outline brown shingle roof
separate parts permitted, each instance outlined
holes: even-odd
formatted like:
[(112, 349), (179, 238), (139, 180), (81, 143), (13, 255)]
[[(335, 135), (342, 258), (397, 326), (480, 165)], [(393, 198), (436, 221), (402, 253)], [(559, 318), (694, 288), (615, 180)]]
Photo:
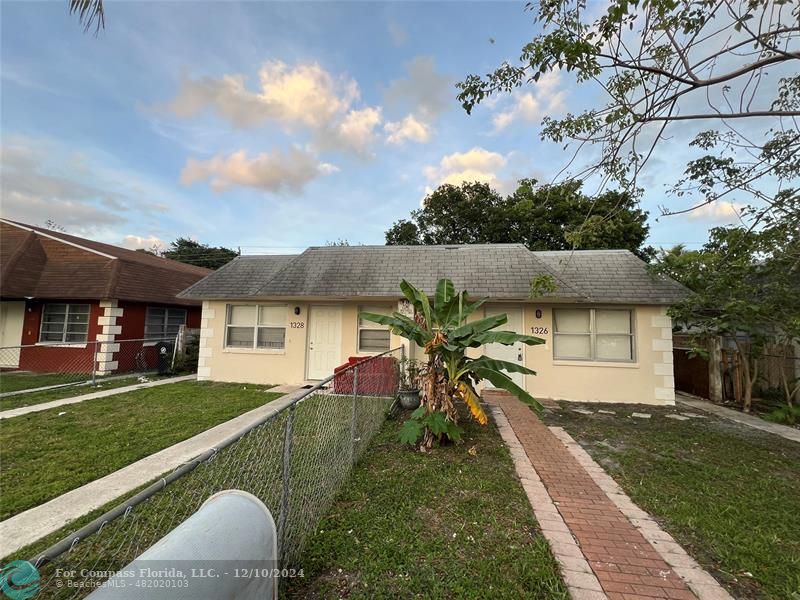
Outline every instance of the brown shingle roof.
[(198, 302), (176, 297), (179, 292), (212, 272), (207, 269), (50, 230), (2, 219), (0, 223), (0, 262), (2, 266), (0, 295), (7, 298), (24, 297), (59, 299), (87, 299), (110, 298), (134, 301), (182, 304), (196, 304)]

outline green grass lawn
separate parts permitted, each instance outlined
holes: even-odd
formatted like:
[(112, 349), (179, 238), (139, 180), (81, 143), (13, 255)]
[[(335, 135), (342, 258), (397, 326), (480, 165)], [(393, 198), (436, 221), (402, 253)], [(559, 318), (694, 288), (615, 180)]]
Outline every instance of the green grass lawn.
[[(139, 375), (127, 377), (112, 378), (105, 380), (99, 377), (95, 385), (87, 384), (78, 384), (41, 391), (18, 394), (4, 398), (0, 396), (0, 411), (8, 410), (25, 406), (29, 406), (90, 393), (132, 385), (139, 383)], [(147, 375), (148, 381), (154, 381), (163, 378), (156, 375)]]
[(617, 415), (581, 415), (570, 410), (579, 406), (564, 404), (559, 412), (547, 411), (544, 417), (547, 424), (562, 426), (599, 462), (641, 508), (654, 515), (685, 549), (720, 581), (735, 598), (780, 598), (796, 600), (800, 589), (800, 444), (714, 417), (681, 421), (663, 418), (676, 410), (646, 407), (652, 418), (644, 420), (627, 417), (634, 409), (622, 405), (602, 407), (617, 411)]
[(304, 578), (287, 579), (287, 598), (531, 598), (556, 599), (568, 597), (545, 539), (540, 534), (531, 508), (514, 471), (513, 463), (493, 423), (483, 428), (467, 422), (464, 443), (421, 454), (396, 441), (404, 417), (388, 421), (374, 440), (331, 509), (321, 521), (297, 565), (304, 570)]
[[(227, 489), (239, 489), (255, 494), (268, 506), (275, 519), (279, 522), (282, 508), (284, 439), (289, 411), (283, 411), (190, 472), (138, 505), (124, 516), (104, 525), (101, 531), (86, 537), (53, 562), (40, 567), (42, 589), (36, 597), (51, 600), (86, 596), (92, 588), (86, 588), (75, 596), (75, 589), (58, 585), (57, 569), (113, 571), (125, 565), (191, 515), (214, 493)], [(289, 511), (286, 515), (288, 548), (293, 556), (299, 556), (300, 545), (315, 531), (318, 520), (332, 504), (342, 487), (348, 485), (352, 457), (369, 452), (369, 442), (382, 423), (392, 399), (359, 397), (356, 414), (356, 444), (352, 444), (352, 396), (315, 394), (296, 405), (294, 412), (290, 480)], [(0, 561), (35, 558), (48, 547), (119, 503), (122, 497), (82, 517), (29, 546)], [(82, 583), (84, 576), (68, 579)]]
[(66, 384), (91, 380), (91, 375), (84, 373), (41, 373), (19, 372), (2, 372), (0, 375), (0, 393), (4, 393), (49, 386)]
[(280, 394), (265, 392), (266, 386), (197, 382), (189, 381), (136, 391), (25, 415), (0, 421), (0, 442), (3, 482), (0, 492), (0, 521), (114, 471), (131, 463), (277, 398)]

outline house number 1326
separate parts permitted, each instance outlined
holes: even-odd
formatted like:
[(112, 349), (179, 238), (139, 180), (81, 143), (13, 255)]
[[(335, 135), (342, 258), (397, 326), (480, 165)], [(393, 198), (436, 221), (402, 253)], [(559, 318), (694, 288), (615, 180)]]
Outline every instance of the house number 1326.
[(549, 329), (546, 327), (531, 327), (531, 331), (533, 335), (534, 334), (545, 335), (549, 333)]

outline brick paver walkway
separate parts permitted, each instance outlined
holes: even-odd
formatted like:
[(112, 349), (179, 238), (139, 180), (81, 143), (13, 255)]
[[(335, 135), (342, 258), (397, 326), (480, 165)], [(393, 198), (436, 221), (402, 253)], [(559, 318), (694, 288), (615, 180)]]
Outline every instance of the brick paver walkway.
[(484, 392), (484, 399), (501, 407), (530, 460), (571, 533), (578, 543), (608, 598), (612, 600), (651, 600), (655, 598), (679, 600), (694, 600), (695, 596), (652, 546), (623, 514), (572, 455), (566, 447), (536, 416), (528, 407), (517, 399), (502, 393)]

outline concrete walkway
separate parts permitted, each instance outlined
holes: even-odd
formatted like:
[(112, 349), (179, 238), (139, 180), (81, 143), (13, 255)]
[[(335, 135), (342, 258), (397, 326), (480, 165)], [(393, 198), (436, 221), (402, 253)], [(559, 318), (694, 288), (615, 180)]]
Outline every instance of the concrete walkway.
[[(503, 393), (484, 393), (484, 398), (491, 403), (502, 436), (508, 443), (523, 484), (543, 532), (561, 566), (562, 574), (574, 600), (646, 600), (651, 599), (693, 600), (732, 600), (726, 591), (707, 573), (695, 563), (670, 536), (661, 530), (649, 515), (634, 505), (610, 477), (562, 431), (554, 432), (547, 428), (527, 406), (515, 398)], [(575, 448), (568, 447), (567, 440), (574, 444)]]
[(74, 520), (122, 496), (189, 461), (265, 416), (278, 412), (307, 390), (302, 389), (275, 399), (275, 400), (129, 465), (117, 471), (64, 494), (52, 500), (0, 522), (0, 558), (5, 556), (59, 529)]
[(196, 374), (175, 377), (142, 383), (121, 387), (113, 388), (43, 403), (20, 407), (0, 412), (0, 419), (6, 419), (15, 417), (30, 413), (42, 411), (66, 405), (78, 403), (85, 401), (107, 397), (127, 392), (185, 381), (196, 380)]
[(800, 442), (800, 430), (783, 425), (766, 421), (758, 417), (735, 410), (714, 404), (708, 401), (698, 399), (676, 393), (676, 401), (677, 403), (710, 413), (715, 415), (753, 428), (780, 436), (791, 441)]

